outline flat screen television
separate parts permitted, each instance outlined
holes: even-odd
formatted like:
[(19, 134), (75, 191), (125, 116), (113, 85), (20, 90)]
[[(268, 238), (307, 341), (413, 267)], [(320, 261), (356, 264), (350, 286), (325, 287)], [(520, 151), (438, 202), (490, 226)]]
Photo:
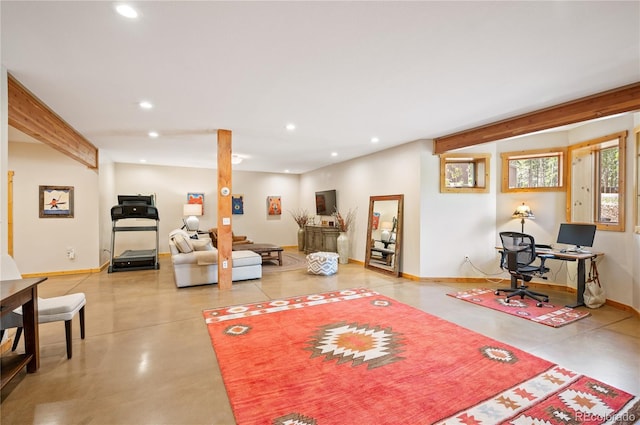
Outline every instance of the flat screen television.
[(316, 215), (324, 215), (328, 216), (333, 214), (337, 210), (336, 195), (336, 190), (328, 190), (324, 191), (319, 191), (315, 193)]
[(593, 246), (596, 229), (596, 224), (590, 224), (561, 223), (557, 239), (558, 244), (559, 243), (576, 246), (572, 251), (581, 252), (583, 247), (589, 247)]
[(154, 199), (153, 195), (118, 195), (118, 205), (154, 205)]

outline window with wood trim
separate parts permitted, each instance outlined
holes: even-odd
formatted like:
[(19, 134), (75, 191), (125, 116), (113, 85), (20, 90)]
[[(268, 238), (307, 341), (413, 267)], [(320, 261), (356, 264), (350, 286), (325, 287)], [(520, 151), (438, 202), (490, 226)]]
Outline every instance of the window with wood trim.
[(624, 231), (625, 195), (625, 156), (627, 131), (569, 146), (569, 156), (571, 163), (568, 175), (568, 185), (570, 189), (567, 193), (567, 221), (576, 222), (596, 223), (598, 230)]
[(448, 192), (465, 193), (485, 193), (489, 191), (490, 158), (490, 154), (444, 154), (440, 156), (440, 191), (444, 193)]
[(560, 191), (565, 190), (565, 181), (564, 174), (566, 159), (566, 148), (551, 148), (550, 149), (532, 150), (513, 152), (506, 152), (501, 154), (502, 172), (502, 192)]

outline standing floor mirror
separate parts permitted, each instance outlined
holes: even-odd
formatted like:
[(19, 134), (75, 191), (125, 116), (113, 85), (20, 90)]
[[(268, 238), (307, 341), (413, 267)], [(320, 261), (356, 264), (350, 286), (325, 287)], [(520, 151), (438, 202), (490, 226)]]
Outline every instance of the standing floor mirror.
[(403, 203), (404, 195), (387, 195), (385, 196), (371, 196), (370, 200), (367, 231), (367, 238), (365, 260), (365, 267), (377, 271), (396, 276), (400, 276), (400, 268), (401, 242), (403, 222)]

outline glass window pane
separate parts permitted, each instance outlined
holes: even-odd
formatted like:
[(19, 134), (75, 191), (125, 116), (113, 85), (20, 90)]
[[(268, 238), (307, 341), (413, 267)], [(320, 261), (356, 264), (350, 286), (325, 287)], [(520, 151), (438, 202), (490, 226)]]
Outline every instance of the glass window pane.
[(525, 188), (548, 187), (560, 187), (560, 169), (559, 165), (560, 161), (558, 156), (542, 157), (509, 160), (509, 188)]
[(475, 170), (474, 163), (470, 162), (458, 162), (454, 163), (446, 163), (446, 172), (447, 186), (452, 187), (474, 187), (474, 182)]
[(599, 161), (600, 174), (599, 187), (598, 221), (602, 222), (617, 223), (619, 220), (618, 210), (619, 204), (618, 198), (619, 184), (619, 158), (618, 160), (619, 151), (617, 146), (600, 150)]

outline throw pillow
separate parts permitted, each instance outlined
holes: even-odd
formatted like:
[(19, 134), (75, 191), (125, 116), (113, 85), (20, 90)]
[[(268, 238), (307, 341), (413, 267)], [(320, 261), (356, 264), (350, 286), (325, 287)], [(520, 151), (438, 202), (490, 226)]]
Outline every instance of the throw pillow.
[(212, 251), (215, 249), (212, 244), (210, 239), (195, 239), (197, 240), (192, 240), (191, 242), (195, 251)]
[(193, 251), (193, 246), (190, 241), (190, 240), (185, 239), (182, 235), (178, 234), (173, 236), (173, 241), (177, 248), (179, 252), (184, 253), (189, 253)]

